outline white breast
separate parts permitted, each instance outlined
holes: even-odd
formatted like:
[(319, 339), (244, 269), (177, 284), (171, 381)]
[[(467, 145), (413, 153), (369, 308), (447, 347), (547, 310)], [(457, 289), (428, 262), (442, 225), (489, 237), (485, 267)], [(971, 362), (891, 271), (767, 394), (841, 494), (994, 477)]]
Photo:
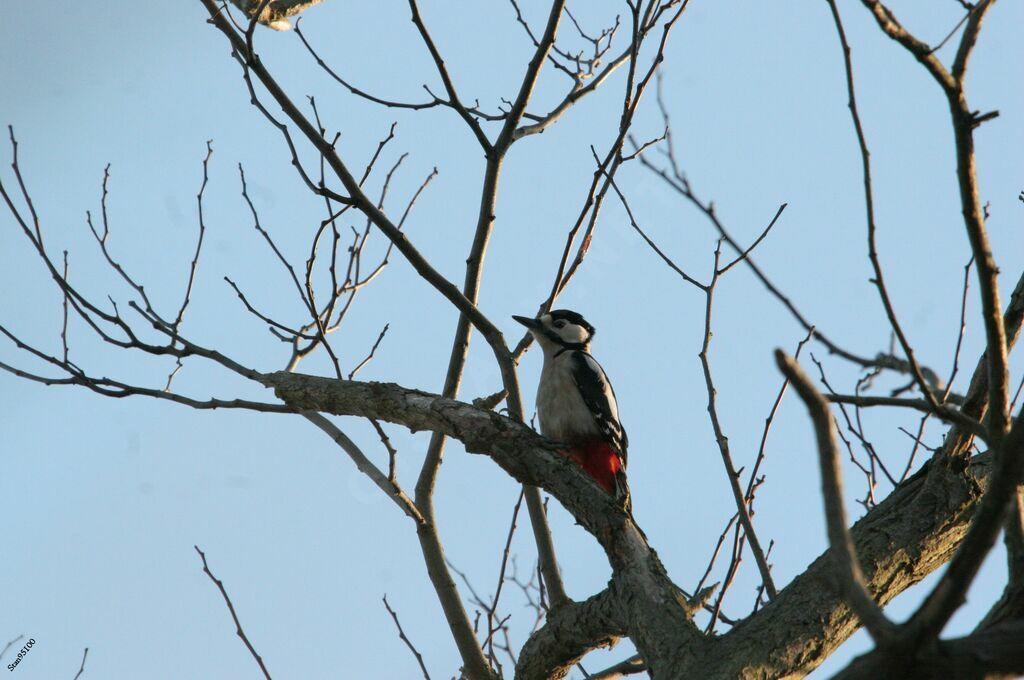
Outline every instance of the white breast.
[(572, 359), (569, 352), (565, 352), (556, 357), (545, 358), (538, 390), (536, 406), (542, 434), (553, 440), (568, 443), (579, 439), (599, 436), (601, 433), (593, 415), (582, 399), (572, 373)]

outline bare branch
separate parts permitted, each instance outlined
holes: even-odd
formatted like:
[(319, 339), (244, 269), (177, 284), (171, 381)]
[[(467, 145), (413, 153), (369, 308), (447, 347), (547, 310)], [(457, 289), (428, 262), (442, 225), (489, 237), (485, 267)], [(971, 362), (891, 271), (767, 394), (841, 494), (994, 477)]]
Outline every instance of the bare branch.
[(5, 654), (12, 646), (23, 638), (24, 638), (24, 634), (20, 634), (20, 635), (6, 643), (2, 650), (0, 650), (0, 659), (2, 659)]
[[(776, 597), (778, 592), (770, 573), (770, 569), (753, 526), (745, 496), (739, 484), (738, 474), (733, 463), (727, 437), (723, 432), (717, 410), (716, 399), (717, 392), (712, 376), (708, 352), (712, 336), (712, 312), (715, 288), (723, 270), (718, 266), (721, 252), (721, 240), (716, 247), (712, 279), (711, 282), (704, 290), (706, 297), (703, 340), (699, 356), (705, 380), (708, 398), (707, 408), (716, 440), (736, 506), (745, 537), (749, 540), (751, 549), (758, 567), (762, 581), (765, 586), (770, 598)], [(781, 209), (772, 221), (776, 220)]]
[[(964, 595), (996, 537), (1016, 492), (1024, 462), (1024, 457), (1008, 454), (1024, 445), (1024, 426), (1010, 427), (1007, 358), (1009, 339), (998, 292), (998, 270), (985, 227), (984, 211), (979, 198), (974, 151), (973, 130), (991, 114), (981, 115), (969, 109), (963, 89), (967, 65), (986, 13), (994, 3), (990, 0), (984, 0), (972, 11), (960, 42), (951, 72), (946, 71), (927, 45), (913, 37), (896, 19), (890, 10), (877, 0), (861, 0), (873, 13), (880, 28), (891, 38), (898, 42), (926, 67), (942, 88), (949, 102), (954, 131), (958, 179), (963, 218), (977, 268), (986, 338), (985, 364), (987, 371), (989, 443), (997, 456), (997, 472), (972, 525), (946, 573), (908, 623), (909, 635), (917, 641), (926, 641), (936, 636), (963, 601)], [(950, 436), (937, 456), (944, 456), (963, 438)]]
[(864, 407), (879, 406), (893, 406), (911, 408), (926, 413), (931, 413), (943, 420), (950, 423), (959, 425), (969, 432), (984, 439), (988, 440), (989, 432), (982, 424), (958, 410), (945, 404), (939, 404), (934, 407), (925, 400), (878, 396), (831, 394), (825, 398), (834, 403), (851, 404)]
[(89, 648), (85, 646), (80, 666), (80, 667), (73, 679), (74, 680), (78, 680), (84, 672), (86, 659), (88, 654)]
[(935, 79), (945, 90), (950, 91), (956, 89), (956, 83), (952, 75), (948, 72), (929, 45), (919, 40), (907, 31), (888, 8), (878, 0), (862, 0), (863, 4), (872, 12), (880, 28), (891, 38), (899, 43), (913, 55), (931, 74)]
[[(69, 361), (68, 332), (68, 295), (66, 291), (63, 296), (62, 313), (62, 321), (61, 338), (63, 350), (63, 361), (66, 365)], [(63, 280), (67, 281), (69, 272), (68, 257), (68, 250), (63, 250)]]
[(750, 246), (720, 270), (721, 275), (727, 272), (738, 263), (744, 261), (759, 244), (765, 239), (780, 217), (788, 204), (782, 203), (774, 216), (766, 227)]
[(827, 0), (834, 22), (843, 52), (848, 99), (848, 104), (860, 151), (862, 166), (868, 241), (868, 254), (874, 273), (873, 282), (877, 289), (890, 324), (898, 339), (911, 368), (911, 372), (927, 402), (934, 409), (938, 409), (939, 405), (927, 383), (918, 364), (912, 348), (898, 320), (887, 290), (876, 246), (876, 225), (870, 160), (870, 156), (858, 110), (855, 92), (850, 48), (845, 33), (835, 0)]
[[(295, 28), (296, 33), (307, 50), (321, 68), (333, 79), (345, 88), (352, 94), (365, 100), (391, 108), (414, 110), (422, 110), (442, 106), (451, 106), (450, 102), (433, 97), (431, 101), (419, 103), (408, 103), (384, 99), (371, 94), (353, 85), (338, 74), (336, 70), (330, 67), (314, 49), (300, 29), (300, 22), (297, 20)], [(469, 109), (475, 115), (479, 114), (473, 109)]]
[(306, 410), (300, 413), (325, 433), (350, 457), (360, 471), (368, 477), (412, 519), (420, 526), (426, 521), (416, 505), (395, 482), (392, 475), (385, 476), (366, 456), (355, 443), (327, 418), (318, 412)]
[(223, 582), (216, 577), (209, 568), (204, 552), (196, 546), (193, 547), (201, 558), (204, 572), (217, 587), (221, 594), (227, 606), (236, 627), (236, 633), (243, 642), (251, 655), (257, 663), (264, 677), (268, 680), (271, 678), (267, 670), (261, 657), (251, 643), (244, 631), (238, 618), (232, 602), (226, 591)]
[(796, 362), (790, 359), (780, 350), (776, 350), (776, 360), (780, 369), (793, 385), (808, 409), (815, 427), (822, 475), (822, 492), (824, 497), (829, 539), (836, 573), (840, 587), (851, 607), (878, 643), (882, 643), (892, 638), (895, 628), (868, 593), (854, 545), (847, 527), (843, 500), (840, 467), (834, 421), (829, 411), (827, 402)]
[(516, 530), (518, 516), (525, 493), (525, 488), (520, 494), (514, 507), (507, 537), (503, 552), (495, 593), (487, 610), (488, 616), (488, 630), (487, 643), (489, 647), (489, 656), (492, 660), (492, 663), (496, 661), (493, 646), (493, 638), (496, 631), (495, 621), (497, 616), (497, 608), (505, 581), (506, 571), (510, 555), (511, 544)]
[(359, 371), (374, 358), (375, 353), (389, 328), (389, 324), (385, 324), (373, 345), (369, 353), (360, 363), (355, 366), (348, 376), (348, 380), (352, 380)]
[(400, 638), (414, 655), (425, 679), (430, 680), (430, 676), (420, 653), (408, 638), (403, 630), (396, 613), (389, 605), (387, 601), (386, 595), (381, 598), (386, 609), (391, 616), (397, 628)]
[(639, 225), (626, 198), (613, 180), (611, 180), (611, 185), (625, 209), (631, 225), (640, 235), (652, 250), (675, 272), (686, 282), (706, 292), (709, 286), (700, 282), (686, 273), (667, 256)]
[(1024, 647), (1019, 643), (1024, 633), (1024, 622), (1016, 619), (960, 638), (936, 641), (935, 645), (912, 655), (901, 651), (863, 655), (835, 676), (836, 680), (873, 680), (880, 677), (905, 677), (940, 678), (987, 679), (1020, 677), (1024, 672)]
[(492, 145), (484, 133), (478, 122), (462, 103), (458, 95), (449, 73), (446, 65), (421, 17), (416, 0), (408, 0), (413, 22), (417, 28), (424, 43), (429, 51), (448, 94), (450, 106), (462, 117), (486, 153), (490, 152)]

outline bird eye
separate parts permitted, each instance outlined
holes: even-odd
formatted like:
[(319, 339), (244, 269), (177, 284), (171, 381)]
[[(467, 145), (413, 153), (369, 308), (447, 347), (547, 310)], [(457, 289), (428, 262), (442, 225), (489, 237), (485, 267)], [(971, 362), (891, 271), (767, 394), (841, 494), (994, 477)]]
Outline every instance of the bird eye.
[(559, 328), (559, 329), (564, 327), (566, 322), (562, 320), (559, 320), (554, 323), (555, 328)]

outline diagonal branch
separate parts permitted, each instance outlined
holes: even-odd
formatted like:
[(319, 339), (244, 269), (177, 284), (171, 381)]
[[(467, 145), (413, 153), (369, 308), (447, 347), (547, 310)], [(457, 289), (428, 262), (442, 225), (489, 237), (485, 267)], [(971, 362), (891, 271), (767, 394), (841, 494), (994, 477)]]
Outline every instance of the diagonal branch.
[(236, 627), (236, 633), (243, 642), (251, 655), (257, 663), (266, 680), (271, 680), (271, 677), (264, 664), (262, 658), (253, 646), (246, 634), (239, 620), (233, 604), (226, 590), (222, 581), (215, 576), (209, 568), (205, 554), (197, 545), (193, 547), (201, 558), (204, 572), (217, 587), (221, 594), (227, 606)]
[(327, 418), (318, 412), (304, 411), (302, 415), (326, 434), (345, 451), (355, 464), (358, 470), (365, 474), (415, 522), (422, 525), (426, 521), (417, 506), (393, 480), (391, 475), (386, 475), (372, 463), (355, 443)]
[(400, 623), (396, 612), (390, 606), (385, 595), (382, 599), (384, 606), (392, 618), (397, 629), (401, 640), (405, 644), (415, 657), (423, 675), (426, 680), (430, 680), (430, 676), (421, 654), (416, 648), (406, 635)]
[(839, 453), (836, 438), (835, 424), (826, 400), (815, 388), (809, 377), (800, 369), (799, 365), (780, 350), (776, 350), (775, 355), (778, 366), (805, 403), (815, 428), (822, 476), (822, 490), (830, 545), (840, 589), (851, 606), (877, 643), (882, 644), (892, 637), (895, 627), (884, 615), (878, 605), (867, 592), (864, 576), (848, 529), (843, 500)]

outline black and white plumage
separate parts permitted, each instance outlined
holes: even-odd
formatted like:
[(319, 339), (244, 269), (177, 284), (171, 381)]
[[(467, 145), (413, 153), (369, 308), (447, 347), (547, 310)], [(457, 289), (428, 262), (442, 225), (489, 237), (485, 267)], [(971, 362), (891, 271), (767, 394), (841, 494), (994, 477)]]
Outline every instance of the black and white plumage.
[(627, 458), (628, 438), (619, 418), (618, 406), (613, 388), (603, 368), (589, 352), (595, 329), (578, 313), (567, 310), (554, 310), (535, 319), (517, 316), (512, 317), (528, 328), (542, 349), (544, 361), (537, 394), (537, 411), (542, 434), (564, 445), (566, 454), (575, 461), (604, 489), (628, 505), (628, 489), (625, 476)]

